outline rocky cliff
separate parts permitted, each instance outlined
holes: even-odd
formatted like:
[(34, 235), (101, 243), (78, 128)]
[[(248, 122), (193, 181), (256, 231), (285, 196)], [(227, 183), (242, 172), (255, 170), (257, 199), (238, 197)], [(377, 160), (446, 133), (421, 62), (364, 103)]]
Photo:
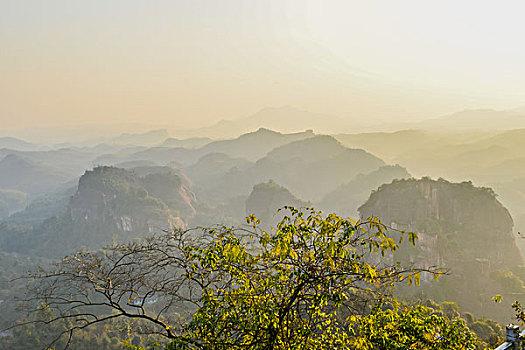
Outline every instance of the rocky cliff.
[[(406, 266), (428, 267), (436, 266), (449, 273), (437, 283), (432, 282), (432, 276), (423, 273), (424, 284), (417, 288), (399, 288), (398, 294), (405, 296), (412, 295), (417, 298), (429, 298), (439, 301), (453, 301), (458, 303), (463, 310), (495, 319), (506, 324), (513, 319), (511, 304), (514, 299), (525, 292), (522, 255), (516, 244), (513, 228), (513, 221), (507, 209), (498, 201), (494, 192), (488, 188), (474, 187), (471, 182), (453, 183), (443, 180), (434, 180), (424, 178), (419, 180), (411, 179), (394, 181), (390, 184), (383, 185), (376, 191), (372, 193), (368, 201), (359, 208), (361, 218), (377, 216), (386, 224), (398, 230), (415, 231), (419, 237), (414, 248), (405, 241), (399, 250), (389, 257), (391, 263), (399, 261)], [(503, 295), (503, 304), (496, 304), (490, 300), (496, 294)]]
[(429, 256), (427, 263), (439, 263), (451, 266), (458, 262), (473, 262), (477, 259), (488, 260), (493, 268), (519, 266), (522, 262), (521, 254), (516, 244), (513, 232), (513, 221), (508, 211), (497, 199), (492, 189), (475, 187), (471, 182), (453, 183), (440, 179), (436, 181), (428, 178), (419, 179), (394, 180), (391, 184), (383, 185), (373, 192), (367, 202), (358, 209), (361, 217), (377, 216), (386, 224), (395, 228), (418, 232), (421, 240), (426, 243), (436, 260)]
[(71, 199), (68, 209), (69, 216), (74, 223), (82, 222), (93, 224), (113, 225), (120, 231), (130, 232), (135, 231), (152, 232), (156, 230), (169, 228), (173, 224), (184, 225), (185, 219), (194, 215), (195, 196), (189, 189), (183, 186), (180, 177), (169, 171), (148, 174), (142, 177), (132, 171), (111, 167), (97, 167), (91, 171), (87, 171), (80, 179), (77, 193)]
[(43, 223), (28, 227), (6, 223), (0, 224), (0, 245), (7, 251), (50, 257), (59, 257), (82, 248), (95, 249), (115, 241), (128, 241), (150, 233), (168, 229), (175, 226), (184, 227), (195, 214), (195, 194), (185, 185), (186, 181), (174, 171), (164, 167), (141, 169), (137, 172), (113, 167), (98, 167), (85, 173), (80, 179), (77, 190), (70, 200), (65, 213), (45, 219)]

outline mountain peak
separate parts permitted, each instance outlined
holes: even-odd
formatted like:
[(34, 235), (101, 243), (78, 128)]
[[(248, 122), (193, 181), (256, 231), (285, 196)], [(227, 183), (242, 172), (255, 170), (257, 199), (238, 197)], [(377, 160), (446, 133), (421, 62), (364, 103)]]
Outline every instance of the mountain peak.
[(233, 138), (253, 130), (271, 131), (285, 134), (296, 133), (306, 130), (314, 131), (321, 133), (335, 133), (350, 129), (360, 129), (358, 123), (351, 123), (350, 120), (340, 118), (330, 115), (310, 112), (286, 105), (278, 107), (266, 107), (249, 116), (243, 118), (232, 120), (222, 120), (211, 126), (197, 129), (186, 130), (183, 136), (205, 136), (215, 138)]
[(252, 133), (254, 134), (258, 133), (259, 134), (276, 134), (281, 135), (281, 133), (276, 131), (274, 131), (268, 128), (262, 127), (259, 128), (259, 129)]

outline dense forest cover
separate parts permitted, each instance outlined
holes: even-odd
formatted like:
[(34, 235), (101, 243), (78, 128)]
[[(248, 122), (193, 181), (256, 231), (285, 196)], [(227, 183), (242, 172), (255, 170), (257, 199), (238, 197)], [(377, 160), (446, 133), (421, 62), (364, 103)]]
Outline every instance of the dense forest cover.
[[(467, 322), (461, 319), (454, 304), (419, 306), (402, 306), (390, 294), (391, 288), (400, 283), (419, 285), (422, 273), (430, 274), (437, 280), (443, 273), (435, 268), (406, 268), (398, 263), (388, 264), (375, 258), (396, 251), (403, 237), (414, 244), (418, 237), (413, 233), (400, 232), (399, 242), (386, 235), (386, 227), (377, 219), (361, 222), (344, 219), (333, 214), (326, 216), (310, 208), (304, 211), (286, 207), (289, 213), (272, 232), (259, 229), (259, 219), (252, 215), (247, 218), (248, 227), (238, 230), (223, 226), (193, 230), (177, 230), (139, 242), (113, 246), (97, 252), (80, 252), (64, 259), (53, 268), (45, 268), (32, 275), (27, 302), (39, 305), (33, 319), (17, 327), (13, 337), (15, 343), (23, 342), (24, 330), (34, 333), (39, 324), (47, 330), (41, 340), (50, 341), (49, 346), (75, 347), (78, 337), (75, 332), (102, 323), (127, 319), (133, 332), (149, 335), (146, 341), (166, 344), (166, 349), (247, 349), (334, 349), (390, 349), (394, 348), (447, 349), (476, 349), (487, 344), (469, 330), (467, 323), (483, 325), (471, 316)], [(495, 334), (499, 327), (491, 328), (489, 343), (499, 340)], [(109, 346), (115, 343), (106, 336), (99, 345)]]
[[(227, 348), (292, 348), (304, 343), (311, 347), (390, 349), (411, 346), (424, 349), (482, 349), (503, 342), (503, 324), (515, 321), (513, 303), (525, 290), (525, 269), (511, 214), (502, 203), (508, 202), (489, 187), (477, 187), (471, 181), (456, 182), (412, 177), (410, 168), (388, 163), (367, 150), (345, 147), (350, 142), (362, 142), (367, 138), (319, 135), (309, 132), (287, 134), (261, 129), (234, 139), (214, 141), (209, 139), (169, 140), (158, 145), (104, 145), (71, 149), (17, 151), (5, 161), (19, 168), (0, 179), (0, 263), (0, 311), (3, 315), (0, 345), (10, 349), (49, 346), (75, 349), (164, 348), (190, 347)], [(79, 295), (95, 302), (112, 297), (84, 314), (85, 300), (71, 299)], [(393, 141), (391, 149), (382, 149), (379, 138), (371, 149), (394, 152), (401, 144)], [(30, 184), (40, 175), (45, 192)], [(122, 257), (126, 264), (108, 271)], [(433, 144), (433, 137), (424, 136), (421, 140)], [(167, 273), (175, 280), (158, 280)], [(419, 143), (418, 132), (408, 133)], [(154, 260), (166, 252), (166, 260)], [(324, 212), (308, 211), (313, 206)], [(290, 212), (284, 206), (298, 207)], [(198, 270), (185, 270), (181, 264)]]

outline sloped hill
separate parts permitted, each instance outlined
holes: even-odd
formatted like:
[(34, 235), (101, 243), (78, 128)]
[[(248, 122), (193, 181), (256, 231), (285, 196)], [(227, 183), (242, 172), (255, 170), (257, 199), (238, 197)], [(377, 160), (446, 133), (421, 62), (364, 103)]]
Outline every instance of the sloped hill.
[(333, 137), (325, 135), (319, 135), (302, 140), (293, 142), (276, 148), (268, 153), (267, 157), (277, 162), (284, 162), (289, 161), (295, 158), (299, 158), (312, 163), (324, 159), (332, 158), (347, 150), (347, 149)]
[(26, 202), (27, 197), (27, 193), (19, 191), (13, 190), (8, 190), (0, 189), (0, 221), (8, 217), (12, 212), (17, 211), (23, 208), (23, 206)]
[(285, 211), (279, 212), (277, 211), (285, 206), (292, 206), (299, 209), (310, 205), (310, 203), (301, 200), (296, 197), (287, 189), (272, 181), (267, 182), (258, 184), (254, 186), (252, 192), (246, 200), (246, 215), (254, 214), (264, 224), (268, 226), (275, 225), (280, 221), (286, 213)]
[(128, 149), (118, 153), (101, 156), (94, 160), (94, 164), (114, 165), (120, 163), (134, 161), (148, 161), (163, 166), (173, 162), (177, 163), (184, 167), (191, 166), (204, 156), (211, 153), (222, 153), (234, 158), (244, 158), (253, 161), (265, 156), (271, 150), (282, 145), (295, 141), (311, 137), (314, 135), (312, 131), (308, 131), (291, 134), (283, 134), (266, 129), (261, 128), (256, 131), (242, 135), (234, 139), (214, 141), (210, 142), (199, 148), (187, 147), (167, 147), (172, 142), (165, 142), (161, 147), (142, 148), (135, 151)]
[(358, 174), (370, 172), (385, 164), (382, 160), (362, 150), (350, 149), (344, 147), (330, 136), (317, 136), (307, 139), (293, 142), (275, 149), (259, 160), (252, 166), (245, 170), (233, 169), (225, 174), (214, 189), (208, 189), (215, 194), (209, 197), (222, 198), (231, 194), (240, 195), (248, 195), (255, 184), (272, 180), (283, 185), (302, 198), (309, 200), (318, 200), (327, 193), (334, 190), (340, 185), (351, 180)]
[(233, 169), (237, 169), (243, 171), (250, 167), (253, 163), (243, 158), (234, 158), (222, 153), (209, 153), (200, 158), (197, 163), (185, 169), (185, 171), (195, 184), (203, 188), (208, 188), (213, 186), (226, 174)]
[(522, 107), (516, 109), (503, 110), (483, 109), (479, 109), (465, 110), (438, 118), (425, 121), (420, 123), (418, 127), (430, 129), (443, 129), (454, 130), (479, 128), (477, 129), (497, 130), (525, 128), (525, 111)]
[(199, 154), (197, 150), (183, 148), (181, 147), (177, 148), (161, 147), (154, 147), (136, 152), (128, 155), (124, 155), (120, 160), (120, 162), (125, 161), (142, 161), (146, 160), (152, 162), (160, 166), (164, 166), (172, 162), (176, 162), (185, 166), (193, 164), (198, 158)]
[(0, 157), (10, 155), (16, 155), (36, 165), (48, 168), (59, 169), (61, 173), (68, 174), (71, 178), (80, 176), (88, 168), (92, 166), (92, 161), (97, 155), (98, 150), (96, 150), (89, 148), (62, 148), (44, 151), (24, 151), (0, 150)]
[(494, 165), (479, 170), (476, 175), (477, 179), (482, 179), (486, 181), (496, 182), (503, 181), (511, 181), (525, 177), (525, 157), (521, 156), (516, 158), (509, 159), (501, 158), (502, 161)]
[[(478, 145), (481, 147), (483, 145), (496, 145), (510, 149), (523, 149), (525, 146), (525, 131), (524, 127), (519, 129), (510, 130), (501, 132), (496, 135), (484, 139), (476, 143)], [(525, 119), (525, 113), (524, 116)]]
[(143, 133), (134, 134), (126, 133), (112, 139), (111, 141), (118, 144), (126, 144), (137, 145), (150, 146), (159, 144), (169, 136), (167, 130), (161, 129), (157, 130), (153, 130)]
[(0, 149), (7, 149), (23, 151), (35, 151), (40, 149), (44, 147), (33, 143), (27, 142), (17, 138), (11, 137), (0, 137)]
[(213, 141), (212, 139), (204, 137), (193, 137), (195, 138), (182, 139), (172, 138), (168, 138), (159, 146), (164, 147), (168, 147), (172, 148), (181, 147), (193, 149), (200, 148)]
[(0, 160), (0, 188), (5, 189), (13, 189), (32, 194), (38, 194), (53, 190), (60, 185), (72, 178), (72, 176), (63, 173), (53, 168), (37, 164), (30, 160), (15, 154), (10, 154)]
[(435, 143), (435, 137), (433, 137), (426, 132), (421, 130), (401, 130), (403, 131), (389, 132), (366, 133), (354, 134), (338, 134), (333, 137), (347, 147), (364, 149), (381, 158), (387, 160), (391, 160), (403, 153), (410, 151), (415, 147), (423, 147)]
[(358, 174), (370, 172), (386, 164), (382, 160), (361, 149), (349, 149), (343, 146), (336, 140), (329, 136), (318, 136), (311, 138), (294, 142), (276, 149), (269, 153), (265, 162), (259, 161), (256, 165), (263, 174), (269, 170), (264, 168), (271, 165), (270, 161), (280, 164), (277, 168), (279, 173), (275, 175), (274, 179), (302, 197), (311, 200), (317, 200), (340, 185), (351, 180)]
[(263, 157), (273, 149), (292, 142), (308, 138), (314, 136), (313, 132), (310, 130), (304, 132), (284, 134), (260, 127), (257, 131), (244, 134), (235, 139), (215, 141), (208, 144), (199, 150), (200, 154), (217, 153), (223, 153), (235, 158), (245, 158), (252, 161), (255, 161)]
[(406, 169), (398, 165), (394, 166), (383, 166), (376, 170), (366, 174), (359, 174), (351, 181), (340, 186), (336, 189), (325, 196), (316, 206), (328, 212), (335, 212), (343, 216), (356, 217), (358, 208), (367, 200), (373, 190), (383, 184), (390, 183), (396, 179), (410, 178), (410, 175)]

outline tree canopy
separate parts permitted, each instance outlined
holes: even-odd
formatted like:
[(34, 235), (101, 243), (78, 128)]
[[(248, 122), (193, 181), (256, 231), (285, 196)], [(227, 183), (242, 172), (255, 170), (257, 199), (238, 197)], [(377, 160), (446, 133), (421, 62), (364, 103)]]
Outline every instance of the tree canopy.
[(54, 315), (38, 322), (45, 324), (68, 321), (57, 337), (64, 337), (66, 346), (76, 330), (119, 318), (133, 320), (135, 331), (159, 340), (170, 349), (292, 349), (475, 349), (476, 340), (461, 320), (451, 320), (424, 307), (400, 308), (389, 293), (396, 283), (418, 284), (422, 273), (431, 274), (436, 278), (442, 273), (433, 267), (423, 269), (403, 266), (386, 258), (398, 248), (401, 239), (409, 239), (414, 245), (416, 234), (402, 232), (398, 241), (388, 236), (385, 226), (376, 218), (360, 221), (342, 218), (334, 214), (324, 215), (312, 208), (302, 211), (287, 206), (289, 212), (274, 230), (259, 230), (259, 220), (251, 214), (247, 219), (247, 226), (240, 228), (218, 226), (186, 230), (176, 230), (131, 243), (112, 246), (97, 252), (81, 252), (65, 258), (52, 269), (43, 269), (32, 275), (34, 281), (27, 300), (37, 304), (44, 302)]

